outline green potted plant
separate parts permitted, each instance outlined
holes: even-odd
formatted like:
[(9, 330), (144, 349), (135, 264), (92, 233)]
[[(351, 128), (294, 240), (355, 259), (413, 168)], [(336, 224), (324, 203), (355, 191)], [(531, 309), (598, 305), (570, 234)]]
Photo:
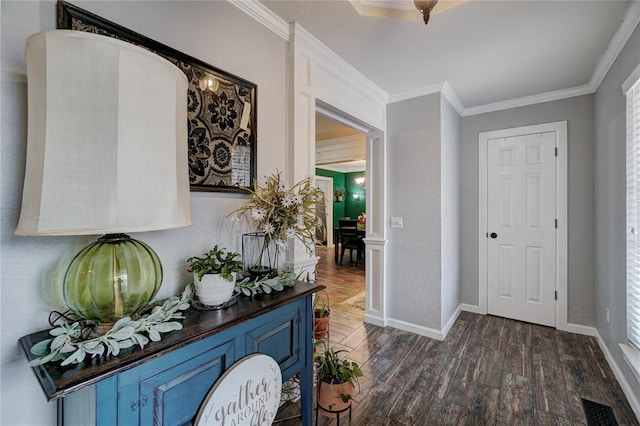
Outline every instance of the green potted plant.
[(346, 189), (341, 187), (337, 187), (334, 191), (334, 195), (337, 202), (342, 202), (346, 192)]
[(320, 299), (317, 295), (314, 301), (314, 319), (313, 323), (314, 337), (316, 340), (323, 339), (328, 336), (327, 335), (330, 318), (330, 312), (329, 304), (327, 299), (323, 299), (321, 303), (319, 303)]
[(224, 250), (216, 245), (208, 252), (199, 257), (195, 256), (187, 259), (188, 266), (188, 270), (193, 273), (195, 290), (198, 297), (203, 304), (208, 305), (219, 305), (225, 303), (232, 297), (236, 279), (236, 273), (242, 272), (242, 262), (239, 258), (241, 254)]
[[(356, 387), (359, 389), (359, 379), (363, 374), (358, 364), (345, 358), (340, 355), (345, 350), (335, 350), (329, 347), (327, 340), (325, 339), (316, 342), (316, 354), (314, 358), (318, 383), (318, 392), (317, 397), (318, 409), (324, 415), (328, 417), (333, 417), (337, 411), (340, 416), (346, 415), (347, 411), (351, 404)], [(318, 346), (323, 346), (319, 353), (318, 352)]]

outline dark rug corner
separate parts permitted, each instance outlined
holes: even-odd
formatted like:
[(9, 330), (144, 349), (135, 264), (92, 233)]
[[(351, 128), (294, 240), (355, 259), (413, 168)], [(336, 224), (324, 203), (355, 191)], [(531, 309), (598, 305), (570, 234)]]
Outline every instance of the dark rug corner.
[(611, 407), (595, 402), (584, 399), (582, 399), (583, 406), (588, 426), (618, 426), (615, 416)]

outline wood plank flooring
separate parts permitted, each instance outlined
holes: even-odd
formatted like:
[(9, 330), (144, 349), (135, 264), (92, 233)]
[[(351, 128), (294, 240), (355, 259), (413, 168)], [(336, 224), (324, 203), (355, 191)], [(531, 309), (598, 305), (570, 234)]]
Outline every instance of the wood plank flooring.
[[(580, 398), (587, 399), (611, 406), (619, 425), (639, 425), (636, 418), (594, 338), (560, 331), (550, 328), (493, 316), (485, 316), (462, 312), (443, 342), (399, 330), (363, 324), (363, 310), (359, 308), (364, 290), (364, 268), (351, 266), (334, 265), (332, 249), (319, 248), (318, 282), (326, 285), (332, 311), (330, 339), (333, 346), (347, 350), (349, 358), (361, 363), (365, 376), (360, 382), (361, 389), (354, 399), (351, 425), (587, 425)], [(285, 418), (299, 412), (299, 404), (287, 404), (281, 408), (278, 418)], [(336, 425), (336, 420), (320, 416), (318, 425)], [(282, 425), (299, 425), (298, 419), (278, 423)], [(349, 424), (344, 418), (340, 424)]]

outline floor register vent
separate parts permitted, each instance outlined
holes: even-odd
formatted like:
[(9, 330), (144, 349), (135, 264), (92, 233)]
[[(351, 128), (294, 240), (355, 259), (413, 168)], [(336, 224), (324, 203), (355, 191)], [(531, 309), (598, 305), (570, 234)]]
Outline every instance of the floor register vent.
[(611, 407), (595, 402), (583, 399), (582, 400), (583, 406), (588, 426), (618, 426), (615, 416)]

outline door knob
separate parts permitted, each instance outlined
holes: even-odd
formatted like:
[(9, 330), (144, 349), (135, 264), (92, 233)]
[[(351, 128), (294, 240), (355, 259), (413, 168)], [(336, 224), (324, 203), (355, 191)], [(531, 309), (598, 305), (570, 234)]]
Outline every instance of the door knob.
[(493, 232), (490, 234), (491, 239), (492, 238), (493, 239), (497, 238), (497, 233)]

